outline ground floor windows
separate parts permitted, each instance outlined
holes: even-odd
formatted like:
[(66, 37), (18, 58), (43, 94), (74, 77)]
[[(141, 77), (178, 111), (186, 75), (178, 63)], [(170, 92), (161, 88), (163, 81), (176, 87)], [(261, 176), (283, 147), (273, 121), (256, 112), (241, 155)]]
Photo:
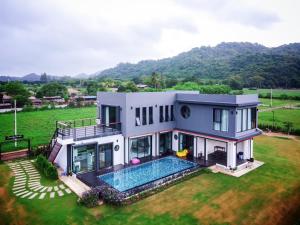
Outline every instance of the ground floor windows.
[(159, 154), (162, 155), (172, 152), (172, 132), (166, 132), (168, 133), (163, 133), (159, 134)]
[(113, 144), (111, 143), (107, 144), (105, 144), (99, 145), (99, 167), (100, 169), (108, 167), (113, 166)]
[(74, 146), (72, 153), (72, 169), (74, 173), (83, 172), (94, 170), (95, 170), (95, 153), (96, 145), (94, 144), (90, 144), (92, 145), (78, 146)]
[(152, 136), (144, 136), (146, 137), (132, 138), (129, 141), (129, 158), (130, 160), (134, 158), (141, 158), (150, 157), (152, 154)]
[(185, 149), (192, 153), (193, 153), (194, 147), (194, 136), (181, 133), (179, 135), (179, 150), (181, 150)]

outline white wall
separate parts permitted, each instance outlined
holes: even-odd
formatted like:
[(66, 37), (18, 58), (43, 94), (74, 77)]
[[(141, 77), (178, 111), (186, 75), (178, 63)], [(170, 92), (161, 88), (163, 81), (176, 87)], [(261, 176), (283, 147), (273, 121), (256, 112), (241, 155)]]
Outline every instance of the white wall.
[(228, 169), (229, 167), (234, 168), (236, 167), (236, 143), (234, 142), (228, 142), (227, 157), (227, 165)]
[[(201, 152), (202, 154), (203, 157), (205, 153), (204, 149), (205, 147), (204, 141), (204, 138), (199, 137), (198, 136), (196, 140), (197, 142), (197, 151), (196, 149), (198, 156)], [(197, 155), (196, 157), (198, 157)]]
[[(67, 144), (82, 145), (93, 143), (97, 142), (98, 145), (102, 144), (113, 143), (113, 163), (114, 165), (123, 164), (124, 162), (124, 137), (121, 135), (112, 135), (110, 136), (94, 138), (80, 141), (74, 141), (71, 139), (63, 140), (58, 138), (58, 142), (63, 145), (62, 146), (62, 147), (56, 158), (54, 162), (60, 166), (64, 171), (65, 172), (67, 172)], [(119, 150), (115, 152), (114, 147), (119, 144)]]
[(226, 151), (226, 143), (224, 142), (219, 141), (215, 140), (207, 139), (206, 142), (206, 159), (208, 159), (207, 155), (214, 152), (214, 147), (216, 146), (220, 146), (225, 148)]
[[(178, 151), (178, 147), (179, 143), (178, 145), (179, 137), (179, 132), (177, 131), (173, 131), (172, 136), (172, 150), (174, 151)], [(173, 137), (176, 135), (177, 135), (178, 139), (177, 140)]]

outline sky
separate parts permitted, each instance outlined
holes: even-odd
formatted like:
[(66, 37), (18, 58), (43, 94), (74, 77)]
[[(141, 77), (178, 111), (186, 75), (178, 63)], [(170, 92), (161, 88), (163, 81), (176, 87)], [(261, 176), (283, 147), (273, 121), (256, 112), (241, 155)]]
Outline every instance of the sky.
[(82, 73), (91, 74), (115, 66), (121, 62), (135, 63), (141, 60), (150, 59), (158, 59), (173, 56), (196, 47), (205, 46), (215, 46), (222, 42), (250, 42), (259, 43), (269, 47), (274, 47), (284, 44), (300, 42), (300, 31), (299, 27), (300, 15), (300, 1), (296, 0), (140, 0), (9, 0), (0, 0), (0, 75), (20, 76), (33, 72), (40, 74), (44, 72), (54, 75), (76, 75)]

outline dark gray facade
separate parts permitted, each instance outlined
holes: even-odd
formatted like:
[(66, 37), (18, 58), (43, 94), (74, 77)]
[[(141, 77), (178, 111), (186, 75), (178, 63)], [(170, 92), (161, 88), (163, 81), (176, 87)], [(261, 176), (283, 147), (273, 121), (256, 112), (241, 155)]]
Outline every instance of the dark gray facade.
[[(152, 92), (130, 93), (120, 93), (98, 92), (97, 96), (98, 102), (98, 118), (103, 119), (102, 105), (119, 107), (119, 119), (121, 123), (121, 128), (122, 134), (126, 137), (139, 136), (176, 129), (200, 134), (210, 136), (236, 140), (250, 138), (261, 133), (257, 128), (257, 121), (254, 128), (246, 131), (237, 132), (237, 110), (243, 108), (256, 108), (259, 103), (257, 95), (215, 95), (199, 94), (196, 92), (172, 91), (168, 92)], [(215, 130), (213, 124), (213, 113), (214, 109), (223, 109), (227, 110), (228, 116), (228, 126), (227, 131), (223, 131)], [(160, 122), (160, 106), (163, 106), (163, 113), (165, 116), (166, 106), (169, 116), (171, 113), (171, 106), (173, 106), (174, 114), (174, 121), (168, 121)], [(141, 122), (138, 126), (136, 122), (136, 108), (140, 108), (140, 115), (142, 121), (143, 108), (146, 108), (146, 125)], [(183, 106), (187, 106), (190, 112), (189, 117), (185, 118), (182, 116), (181, 109)], [(153, 123), (149, 125), (149, 107), (153, 108)], [(257, 120), (257, 112), (256, 114), (256, 122)]]

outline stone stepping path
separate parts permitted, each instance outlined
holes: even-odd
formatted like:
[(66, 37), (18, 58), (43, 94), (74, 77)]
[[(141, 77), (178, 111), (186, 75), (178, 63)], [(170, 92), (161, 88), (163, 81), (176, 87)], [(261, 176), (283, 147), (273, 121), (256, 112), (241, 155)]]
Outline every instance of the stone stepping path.
[(42, 200), (47, 198), (51, 198), (50, 199), (64, 196), (66, 194), (72, 194), (71, 190), (63, 184), (58, 185), (54, 186), (45, 186), (41, 185), (40, 180), (41, 176), (32, 163), (34, 162), (33, 160), (29, 161), (30, 160), (24, 160), (26, 161), (12, 162), (7, 163), (7, 164), (13, 172), (15, 177), (14, 184), (13, 182), (12, 192), (18, 197), (26, 199), (38, 199)]

